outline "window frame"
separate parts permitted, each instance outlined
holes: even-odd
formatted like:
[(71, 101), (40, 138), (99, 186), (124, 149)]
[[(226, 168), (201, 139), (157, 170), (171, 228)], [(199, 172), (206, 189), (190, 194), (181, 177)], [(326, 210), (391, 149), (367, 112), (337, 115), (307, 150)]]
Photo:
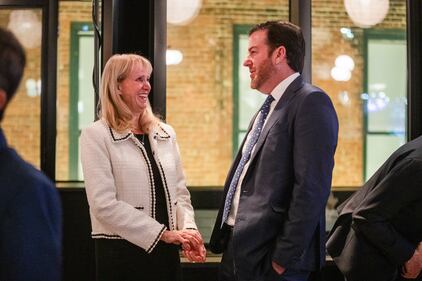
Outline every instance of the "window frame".
[(79, 134), (80, 136), (79, 127), (78, 103), (79, 99), (79, 81), (78, 77), (79, 63), (79, 38), (87, 36), (94, 37), (94, 34), (90, 35), (86, 34), (80, 35), (78, 33), (84, 26), (88, 26), (88, 31), (95, 31), (91, 22), (71, 22), (70, 49), (69, 64), (70, 68), (69, 75), (70, 86), (69, 93), (69, 148), (68, 152), (69, 154), (69, 162), (68, 164), (69, 174), (68, 178), (72, 181), (79, 181), (79, 171), (78, 167), (79, 157)]
[(0, 0), (0, 9), (29, 9), (36, 8), (42, 10), (41, 68), (41, 101), (40, 148), (40, 168), (51, 180), (55, 181), (56, 149), (56, 101), (57, 63), (57, 44), (58, 24), (58, 1), (54, 0)]
[(233, 119), (232, 128), (233, 126), (232, 133), (232, 154), (234, 158), (236, 154), (241, 140), (239, 140), (239, 133), (244, 131), (246, 134), (246, 130), (241, 130), (239, 127), (239, 115), (240, 111), (239, 106), (239, 96), (240, 92), (239, 85), (239, 64), (242, 63), (239, 57), (239, 42), (240, 36), (248, 33), (252, 25), (234, 25), (233, 30), (233, 98), (232, 107), (233, 116), (232, 121)]
[[(370, 40), (389, 40), (406, 41), (406, 31), (401, 29), (370, 29), (364, 30), (363, 37), (363, 47), (364, 69), (364, 86), (363, 93), (369, 93), (368, 77), (369, 73), (369, 66), (368, 64), (369, 60), (369, 56), (368, 45)], [(369, 114), (367, 110), (367, 100), (363, 100), (362, 104), (363, 124), (362, 128), (364, 133), (362, 134), (363, 140), (363, 162), (363, 167), (362, 178), (363, 182), (367, 182), (368, 148), (368, 136), (378, 136), (376, 135), (388, 136), (397, 135), (397, 132), (389, 131), (371, 131), (368, 129), (369, 125)], [(408, 114), (406, 116), (406, 124), (404, 125), (406, 129), (403, 133), (409, 141), (408, 122)], [(409, 101), (409, 92), (406, 88), (406, 97)], [(408, 112), (408, 104), (405, 110)]]

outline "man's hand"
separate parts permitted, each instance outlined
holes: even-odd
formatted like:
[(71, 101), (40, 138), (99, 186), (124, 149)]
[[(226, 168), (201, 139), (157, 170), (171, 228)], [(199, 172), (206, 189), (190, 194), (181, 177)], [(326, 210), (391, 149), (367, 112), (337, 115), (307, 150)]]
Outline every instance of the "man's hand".
[(173, 230), (171, 231), (165, 230), (162, 235), (160, 239), (166, 243), (171, 244), (181, 245), (184, 255), (189, 261), (194, 262), (204, 262), (206, 259), (206, 251), (201, 234), (196, 230)]
[(279, 275), (283, 274), (285, 270), (285, 268), (273, 261), (272, 262), (272, 266), (275, 272)]
[(422, 242), (420, 242), (412, 257), (404, 264), (402, 271), (402, 276), (407, 279), (413, 279), (417, 278), (420, 273), (422, 269)]
[(190, 250), (183, 250), (183, 254), (189, 261), (194, 262), (201, 262), (199, 263), (205, 262), (206, 258), (206, 250), (204, 245), (203, 244), (197, 248)]

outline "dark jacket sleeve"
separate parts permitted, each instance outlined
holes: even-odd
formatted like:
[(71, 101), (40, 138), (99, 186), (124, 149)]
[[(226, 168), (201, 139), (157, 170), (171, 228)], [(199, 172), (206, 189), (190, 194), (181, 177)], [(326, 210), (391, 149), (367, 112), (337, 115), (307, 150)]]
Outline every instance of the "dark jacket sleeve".
[(3, 280), (26, 281), (57, 281), (61, 280), (61, 248), (62, 240), (61, 208), (57, 191), (53, 184), (47, 180), (44, 176), (40, 176), (39, 181), (33, 182), (26, 182), (9, 204), (2, 222), (1, 233), (2, 241), (0, 279)]
[(294, 184), (288, 214), (283, 225), (282, 230), (278, 237), (273, 255), (273, 260), (286, 268), (291, 264), (297, 262), (311, 243), (318, 231), (318, 226), (324, 213), (326, 203), (330, 192), (335, 149), (337, 144), (338, 128), (338, 123), (336, 114), (330, 99), (324, 92), (313, 92), (305, 97), (302, 103), (298, 108), (293, 126), (294, 134), (293, 146)]
[(397, 231), (392, 223), (393, 218), (397, 216), (403, 208), (417, 201), (422, 200), (422, 160), (406, 159), (394, 167), (388, 174), (364, 199), (361, 204), (357, 207), (353, 213), (353, 219), (352, 226), (357, 232), (362, 234), (390, 260), (397, 265), (401, 265), (407, 261), (413, 254), (416, 246), (411, 243)]

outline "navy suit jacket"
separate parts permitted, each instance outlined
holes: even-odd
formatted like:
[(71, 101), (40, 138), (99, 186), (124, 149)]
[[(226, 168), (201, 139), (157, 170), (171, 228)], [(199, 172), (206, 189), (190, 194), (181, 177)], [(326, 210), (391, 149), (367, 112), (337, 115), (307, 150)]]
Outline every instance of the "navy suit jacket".
[(62, 227), (61, 220), (62, 216), (60, 203), (57, 190), (50, 180), (39, 171), (21, 159), (14, 150), (8, 147), (3, 133), (0, 128), (0, 280), (21, 281), (61, 281), (61, 245)]
[[(325, 260), (325, 207), (330, 191), (338, 131), (338, 120), (330, 98), (320, 89), (304, 82), (300, 75), (288, 87), (265, 124), (250, 160), (250, 164), (242, 183), (238, 211), (233, 231), (234, 262), (239, 280), (266, 280), (265, 276), (271, 268), (271, 259), (287, 269), (306, 270), (312, 271), (320, 268)], [(211, 250), (217, 253), (224, 252), (227, 241), (227, 231), (220, 228), (224, 204), (223, 200), (214, 228), (210, 242)], [(224, 191), (226, 195), (233, 174), (241, 157), (241, 148), (232, 166), (226, 181)]]
[(418, 244), (422, 239), (422, 136), (397, 149), (368, 181), (344, 203), (339, 208), (340, 215), (329, 235), (329, 239), (327, 243), (327, 249), (338, 267), (348, 281), (360, 281), (364, 280), (379, 281), (387, 281), (395, 279), (398, 273), (398, 269), (412, 256)]

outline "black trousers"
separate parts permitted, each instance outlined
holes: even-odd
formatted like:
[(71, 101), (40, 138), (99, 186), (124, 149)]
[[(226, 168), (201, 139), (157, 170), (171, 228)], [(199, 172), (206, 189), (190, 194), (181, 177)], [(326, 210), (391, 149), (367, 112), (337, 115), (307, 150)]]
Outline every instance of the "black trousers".
[(233, 229), (232, 227), (225, 224), (223, 226), (229, 234), (229, 236), (227, 244), (226, 249), (223, 254), (221, 262), (219, 267), (218, 280), (219, 281), (237, 281), (237, 280), (235, 276), (235, 268), (233, 256), (233, 248), (232, 241)]
[[(242, 281), (237, 278), (235, 262), (233, 256), (234, 252), (232, 242), (233, 232), (233, 228), (225, 224), (223, 227), (226, 228), (229, 233), (229, 237), (228, 242), (221, 261), (219, 269), (218, 281)], [(309, 271), (301, 271), (291, 270), (287, 269), (282, 275), (278, 275), (271, 267), (269, 271), (263, 278), (267, 281), (307, 281), (309, 277), (310, 273)]]
[(182, 281), (179, 251), (178, 246), (164, 243), (161, 240), (150, 254), (146, 253), (143, 249), (125, 240), (109, 239), (95, 239), (96, 263), (96, 271), (97, 281)]

